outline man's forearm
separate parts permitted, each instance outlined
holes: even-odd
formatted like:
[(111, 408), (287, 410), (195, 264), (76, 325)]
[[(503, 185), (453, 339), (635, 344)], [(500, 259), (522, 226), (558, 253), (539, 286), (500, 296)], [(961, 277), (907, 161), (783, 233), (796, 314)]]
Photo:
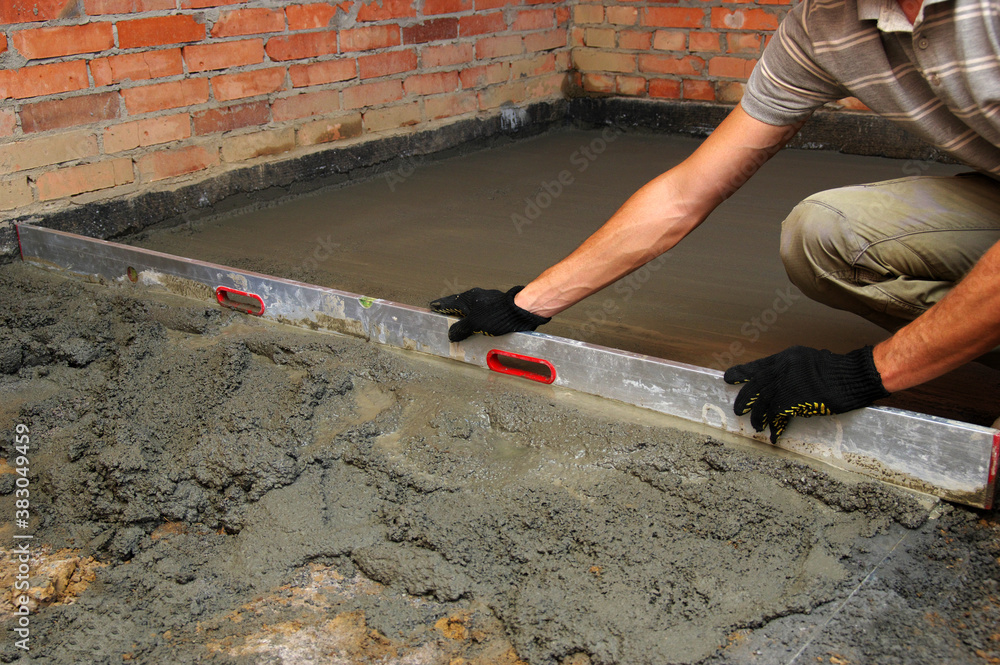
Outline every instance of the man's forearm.
[(731, 195), (761, 166), (794, 135), (798, 127), (774, 127), (753, 119), (737, 106), (721, 125), (681, 164), (648, 183), (631, 197), (610, 220), (567, 257), (544, 272), (519, 292), (514, 302), (520, 307), (541, 316), (553, 316), (633, 271), (671, 248), (701, 223), (716, 206)]
[(677, 173), (673, 170), (656, 178), (637, 192), (617, 211), (613, 217), (564, 260), (551, 267), (526, 286), (515, 299), (518, 306), (543, 316), (553, 316), (633, 271), (669, 249), (704, 219), (704, 215), (688, 213), (683, 204), (683, 196), (676, 188)]
[(982, 257), (968, 274), (940, 301), (919, 317), (873, 349), (874, 359), (886, 390), (893, 392), (911, 387), (935, 378), (970, 361), (1000, 345), (1000, 243), (997, 243)]

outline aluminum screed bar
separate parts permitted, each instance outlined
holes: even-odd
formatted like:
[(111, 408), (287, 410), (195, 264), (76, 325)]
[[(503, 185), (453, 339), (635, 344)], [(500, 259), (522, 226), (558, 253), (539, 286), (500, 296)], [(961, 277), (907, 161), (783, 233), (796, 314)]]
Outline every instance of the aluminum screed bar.
[[(747, 417), (735, 417), (731, 406), (739, 387), (726, 385), (718, 371), (539, 333), (517, 333), (501, 337), (475, 336), (457, 344), (448, 343), (447, 328), (454, 319), (420, 308), (49, 229), (21, 223), (17, 231), (23, 261), (101, 282), (155, 284), (176, 293), (216, 299), (219, 305), (286, 324), (362, 337), (371, 341), (451, 359), (649, 409), (765, 442), (766, 434), (754, 433)], [(1000, 430), (887, 407), (871, 407), (835, 416), (793, 419), (779, 442), (780, 447), (846, 469), (955, 502), (988, 509), (993, 506), (1000, 439)]]

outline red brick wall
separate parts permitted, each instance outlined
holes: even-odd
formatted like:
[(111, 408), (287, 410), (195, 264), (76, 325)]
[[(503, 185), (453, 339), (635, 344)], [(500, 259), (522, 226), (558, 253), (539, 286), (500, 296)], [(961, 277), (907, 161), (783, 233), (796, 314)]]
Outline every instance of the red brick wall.
[(742, 94), (742, 86), (760, 55), (767, 40), (791, 5), (789, 0), (759, 0), (755, 3), (718, 0), (682, 0), (672, 3), (642, 1), (633, 3), (600, 0), (595, 2), (582, 2), (574, 7), (571, 43), (578, 82), (587, 92), (736, 103)]
[(0, 0), (0, 211), (32, 214), (70, 203), (123, 195), (181, 176), (205, 177), (253, 159), (281, 159), (319, 144), (414, 128), (453, 118), (493, 112), (503, 103), (520, 104), (562, 96), (567, 80), (584, 93), (735, 103), (770, 34), (793, 0), (349, 0), (298, 4), (267, 0)]
[(68, 201), (125, 194), (176, 176), (205, 175), (257, 158), (283, 158), (312, 146), (494, 110), (507, 101), (519, 104), (561, 96), (570, 61), (567, 46), (569, 8), (549, 0), (351, 0), (298, 4), (260, 0), (0, 0), (0, 210), (41, 211)]

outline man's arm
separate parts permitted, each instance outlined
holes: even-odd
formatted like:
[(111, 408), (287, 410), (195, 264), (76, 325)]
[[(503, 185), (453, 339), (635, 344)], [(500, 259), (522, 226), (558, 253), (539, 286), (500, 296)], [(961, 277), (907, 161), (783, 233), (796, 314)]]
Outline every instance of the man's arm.
[(754, 119), (738, 105), (712, 134), (682, 163), (646, 184), (637, 192), (597, 231), (570, 255), (544, 272), (516, 295), (514, 301), (517, 306), (542, 317), (551, 317), (635, 270), (670, 249), (701, 223), (720, 203), (730, 196), (796, 133), (801, 125), (773, 126)]
[(898, 331), (893, 336), (874, 347), (873, 357), (886, 391), (893, 392), (914, 386), (937, 377), (970, 361), (1000, 345), (1000, 243), (997, 243), (983, 255), (973, 268), (949, 293), (922, 315)]

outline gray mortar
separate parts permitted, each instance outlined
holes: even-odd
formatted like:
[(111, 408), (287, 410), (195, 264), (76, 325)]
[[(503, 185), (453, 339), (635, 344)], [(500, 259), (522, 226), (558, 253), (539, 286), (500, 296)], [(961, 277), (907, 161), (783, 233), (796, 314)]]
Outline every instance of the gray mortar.
[[(470, 630), (503, 636), (527, 663), (699, 663), (788, 662), (789, 655), (808, 644), (800, 663), (842, 654), (852, 662), (976, 662), (1000, 655), (995, 635), (998, 556), (996, 516), (952, 508), (935, 521), (912, 495), (846, 474), (834, 474), (763, 445), (719, 441), (675, 427), (653, 414), (347, 338), (296, 331), (223, 311), (210, 304), (128, 287), (89, 286), (19, 264), (0, 265), (0, 347), (5, 351), (0, 386), (0, 432), (10, 442), (16, 422), (30, 424), (34, 546), (70, 547), (107, 563), (75, 603), (43, 607), (33, 617), (31, 663), (136, 663), (279, 663), (280, 655), (209, 649), (208, 644), (239, 639), (274, 622), (247, 609), (263, 597), (291, 598), (306, 582), (308, 565), (330, 566), (348, 579), (379, 582), (379, 592), (338, 595), (331, 613), (362, 612), (371, 637), (429, 649), (443, 639), (429, 627), (442, 618), (465, 612)], [(16, 662), (21, 655), (8, 636), (0, 646), (0, 662)], [(276, 616), (308, 623), (308, 607), (291, 605)], [(0, 496), (0, 515), (13, 514), (13, 495)], [(157, 537), (166, 523), (178, 535)]]

